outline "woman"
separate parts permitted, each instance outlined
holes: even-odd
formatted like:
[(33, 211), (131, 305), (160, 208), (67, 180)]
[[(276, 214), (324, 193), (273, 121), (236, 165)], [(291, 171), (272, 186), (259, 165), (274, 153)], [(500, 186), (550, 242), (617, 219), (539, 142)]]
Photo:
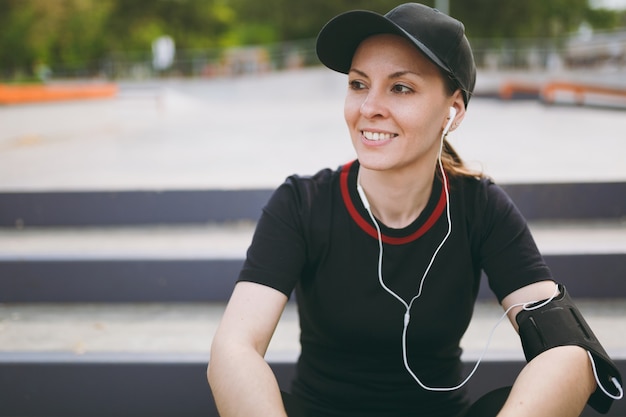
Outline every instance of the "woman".
[[(287, 416), (276, 379), (263, 357), (290, 294), (295, 290), (300, 317), (302, 350), (288, 407), (297, 404), (302, 410), (289, 412), (312, 416), (465, 416), (468, 406), (462, 380), (459, 342), (469, 324), (482, 270), (488, 274), (490, 285), (515, 327), (517, 313), (533, 300), (553, 300), (559, 293), (520, 213), (499, 187), (466, 167), (444, 137), (463, 121), (475, 82), (475, 63), (461, 23), (429, 7), (412, 3), (399, 6), (384, 16), (357, 10), (336, 17), (325, 26), (318, 37), (317, 54), (326, 66), (349, 75), (344, 115), (358, 159), (335, 170), (323, 170), (311, 177), (292, 176), (278, 188), (263, 211), (242, 271), (213, 342), (208, 377), (221, 416)], [(537, 355), (521, 372), (499, 416), (578, 416), (596, 386), (587, 353), (579, 346), (559, 346)]]

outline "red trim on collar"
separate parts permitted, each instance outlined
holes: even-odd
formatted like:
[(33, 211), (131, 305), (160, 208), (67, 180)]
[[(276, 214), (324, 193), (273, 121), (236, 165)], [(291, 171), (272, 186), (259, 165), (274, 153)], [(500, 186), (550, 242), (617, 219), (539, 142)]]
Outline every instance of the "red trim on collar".
[[(356, 208), (350, 195), (348, 184), (348, 176), (350, 169), (355, 161), (343, 165), (340, 175), (340, 189), (344, 203), (350, 215), (360, 228), (375, 239), (379, 238), (376, 230), (369, 220), (363, 217)], [(446, 204), (446, 198), (445, 191), (442, 186), (441, 194), (438, 203), (429, 217), (416, 231), (407, 236), (401, 237), (393, 237), (381, 233), (382, 241), (387, 244), (398, 245), (409, 243), (419, 238), (427, 232), (436, 222), (441, 216), (444, 211)]]

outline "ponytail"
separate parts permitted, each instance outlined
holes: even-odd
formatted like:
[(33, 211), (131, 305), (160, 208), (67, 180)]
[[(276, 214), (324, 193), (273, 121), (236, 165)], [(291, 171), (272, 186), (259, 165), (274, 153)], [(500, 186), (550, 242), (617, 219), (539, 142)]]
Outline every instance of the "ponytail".
[(441, 159), (445, 172), (452, 176), (465, 176), (481, 178), (485, 176), (483, 173), (469, 168), (465, 164), (457, 152), (445, 137), (444, 139)]

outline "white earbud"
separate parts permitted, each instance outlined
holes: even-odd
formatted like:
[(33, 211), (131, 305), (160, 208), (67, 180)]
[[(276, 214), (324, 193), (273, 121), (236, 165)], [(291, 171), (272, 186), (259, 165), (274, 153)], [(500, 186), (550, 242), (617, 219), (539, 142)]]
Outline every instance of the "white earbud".
[(444, 137), (448, 132), (450, 128), (451, 127), (457, 112), (456, 113), (456, 109), (454, 107), (450, 107), (449, 112), (449, 119), (447, 124), (444, 129), (443, 134)]

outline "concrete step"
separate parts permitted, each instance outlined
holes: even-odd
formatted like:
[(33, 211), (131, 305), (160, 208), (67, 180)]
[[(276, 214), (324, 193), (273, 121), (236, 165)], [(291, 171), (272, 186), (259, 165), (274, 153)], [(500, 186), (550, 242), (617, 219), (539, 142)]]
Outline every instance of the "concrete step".
[[(15, 228), (49, 226), (71, 227), (76, 226), (110, 226), (223, 222), (246, 220), (256, 221), (273, 190), (265, 188), (255, 189), (225, 189), (144, 191), (76, 191), (0, 192), (0, 227)], [(524, 183), (506, 183), (501, 184), (529, 221), (548, 220), (623, 220), (626, 215), (626, 182), (595, 182)]]
[[(32, 303), (0, 304), (0, 355), (8, 356), (17, 354), (38, 355), (72, 355), (78, 360), (85, 355), (188, 355), (192, 357), (208, 359), (209, 348), (226, 302), (206, 303), (55, 303)], [(626, 299), (610, 299), (600, 300), (578, 299), (577, 305), (609, 353), (620, 359), (626, 359)], [(483, 350), (490, 332), (502, 314), (501, 307), (494, 301), (482, 301), (477, 303), (472, 323), (463, 341), (464, 359), (475, 362)], [(295, 303), (288, 303), (267, 354), (267, 359), (272, 362), (295, 361), (299, 352), (299, 334), (298, 317)], [(518, 337), (506, 318), (497, 329), (490, 347), (485, 356), (486, 360), (516, 360), (523, 359)]]
[[(253, 236), (255, 222), (239, 222), (178, 225), (123, 227), (96, 227), (0, 229), (0, 261), (14, 260), (27, 261), (125, 259), (242, 259)], [(529, 222), (530, 229), (541, 251), (546, 255), (573, 254), (615, 254), (626, 253), (626, 221), (589, 221), (570, 222)]]
[[(229, 296), (241, 266), (254, 229), (254, 222), (237, 222), (216, 224), (103, 228), (46, 228), (4, 229), (0, 232), (0, 302), (82, 302), (223, 301)], [(566, 284), (574, 296), (595, 297), (626, 297), (626, 284), (622, 278), (626, 275), (626, 222), (611, 221), (607, 222), (539, 222), (530, 224), (536, 240), (556, 278)], [(492, 297), (484, 284), (479, 297), (486, 298)]]
[(230, 222), (205, 224), (183, 225), (108, 227), (40, 228), (8, 229), (0, 229), (0, 260), (42, 261), (47, 260), (68, 260), (157, 259), (241, 259), (250, 243), (255, 226), (254, 222)]
[[(212, 337), (224, 307), (224, 303), (176, 303), (156, 304), (15, 304), (0, 305), (0, 392), (4, 393), (0, 406), (0, 415), (48, 416), (127, 416), (148, 415), (171, 416), (217, 416), (204, 375)], [(491, 389), (512, 382), (524, 363), (519, 341), (511, 326), (503, 322), (495, 332), (491, 346), (470, 385), (470, 394), (475, 398)], [(599, 338), (622, 372), (626, 373), (626, 299), (601, 301), (579, 300), (579, 307)], [(293, 366), (299, 352), (297, 314), (294, 304), (288, 304), (266, 356), (283, 388), (287, 388), (294, 371)], [(479, 302), (468, 332), (462, 342), (465, 352), (463, 357), (468, 374), (485, 346), (489, 334), (503, 312), (494, 302)], [(617, 401), (608, 416), (626, 416), (626, 404)], [(585, 416), (597, 415), (592, 410), (586, 410)]]

